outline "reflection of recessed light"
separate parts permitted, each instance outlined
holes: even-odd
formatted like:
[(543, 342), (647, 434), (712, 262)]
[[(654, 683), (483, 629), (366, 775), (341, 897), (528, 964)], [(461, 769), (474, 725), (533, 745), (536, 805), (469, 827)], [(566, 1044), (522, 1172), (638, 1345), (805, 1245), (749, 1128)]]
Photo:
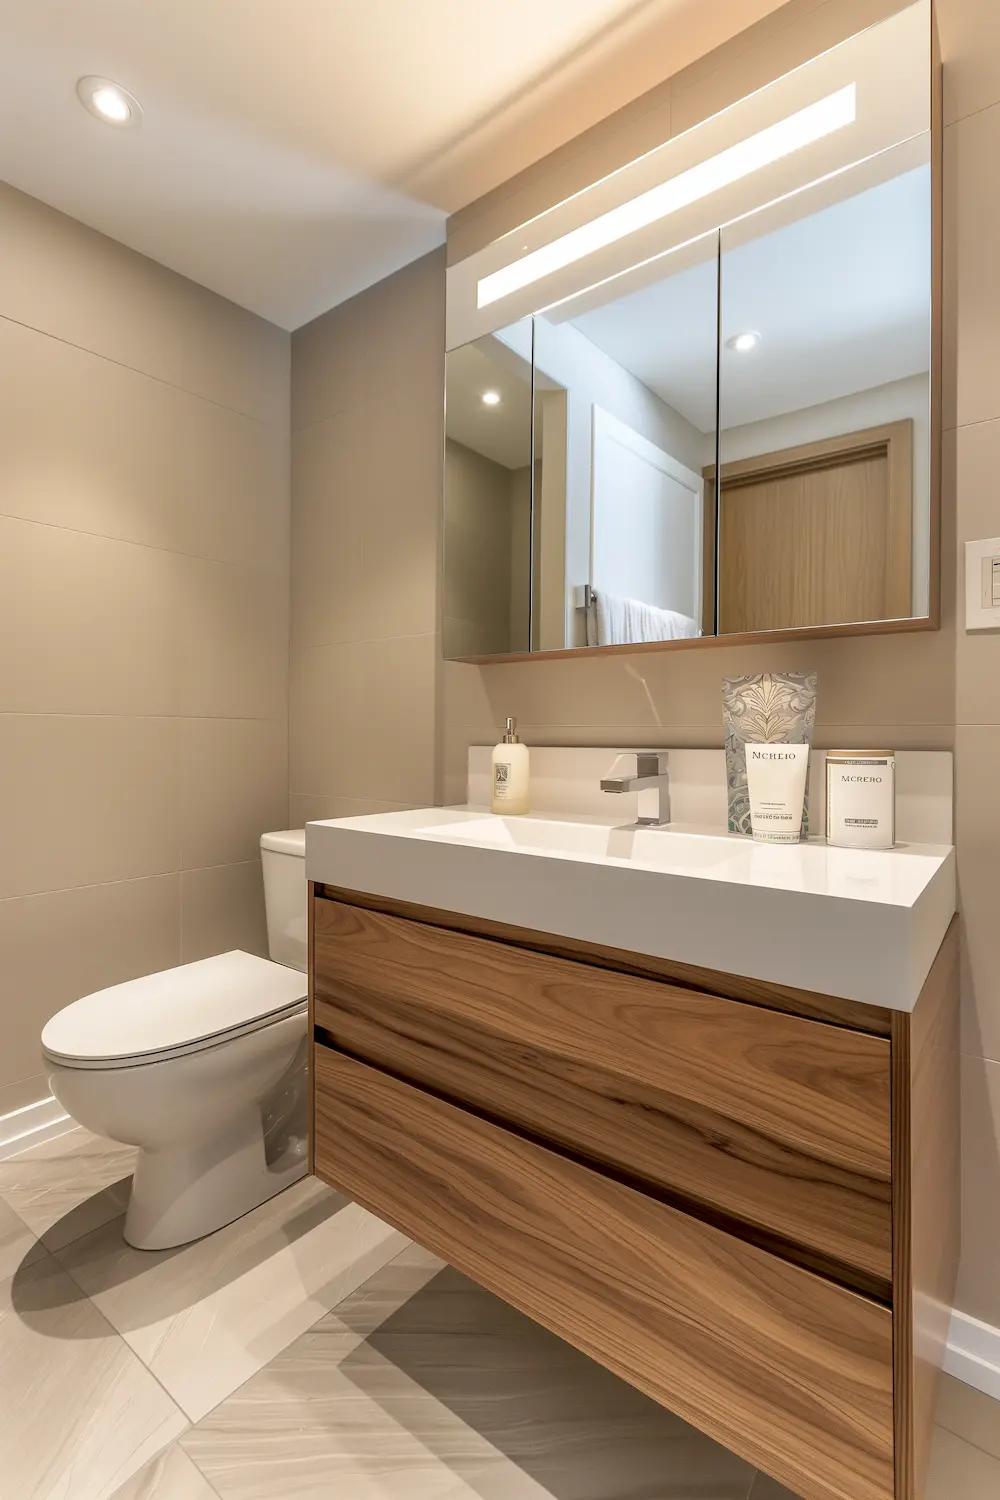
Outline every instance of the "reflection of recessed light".
[(754, 331), (745, 331), (730, 337), (726, 342), (728, 348), (738, 352), (749, 352), (756, 348), (761, 341), (761, 335)]
[(481, 400), (484, 405), (491, 407), (497, 406), (501, 401), (500, 393), (494, 390), (487, 390), (481, 394)]
[(78, 96), (85, 107), (103, 122), (119, 127), (134, 128), (141, 123), (142, 111), (138, 101), (129, 91), (107, 79), (91, 76), (79, 79), (77, 87)]

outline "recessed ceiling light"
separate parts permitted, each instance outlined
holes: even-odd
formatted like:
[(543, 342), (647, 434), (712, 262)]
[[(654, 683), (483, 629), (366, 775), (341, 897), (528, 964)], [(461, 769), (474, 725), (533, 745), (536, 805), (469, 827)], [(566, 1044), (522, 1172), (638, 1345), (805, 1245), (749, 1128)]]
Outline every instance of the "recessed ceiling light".
[(500, 404), (501, 400), (501, 396), (499, 392), (495, 390), (487, 390), (481, 394), (481, 400), (483, 404), (490, 407), (494, 407)]
[(137, 99), (126, 89), (110, 80), (95, 76), (85, 76), (78, 81), (77, 90), (80, 101), (94, 116), (104, 122), (120, 128), (136, 128), (142, 121), (142, 110)]
[(761, 342), (761, 335), (755, 331), (744, 331), (730, 337), (726, 342), (727, 348), (742, 353), (749, 352), (756, 348)]
[(477, 307), (481, 309), (704, 198), (856, 121), (857, 115), (857, 85), (853, 83), (690, 168), (671, 179), (483, 277), (477, 282)]

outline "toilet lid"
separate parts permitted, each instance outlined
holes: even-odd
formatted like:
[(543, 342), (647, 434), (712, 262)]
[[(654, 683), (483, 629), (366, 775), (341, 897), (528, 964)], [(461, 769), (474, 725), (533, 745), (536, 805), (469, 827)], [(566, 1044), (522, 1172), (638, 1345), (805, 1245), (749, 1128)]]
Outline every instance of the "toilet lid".
[(75, 1067), (122, 1066), (137, 1060), (152, 1061), (159, 1055), (191, 1051), (262, 1026), (302, 1007), (307, 997), (307, 979), (303, 973), (242, 951), (234, 951), (135, 979), (85, 996), (58, 1012), (44, 1027), (41, 1040), (45, 1057)]

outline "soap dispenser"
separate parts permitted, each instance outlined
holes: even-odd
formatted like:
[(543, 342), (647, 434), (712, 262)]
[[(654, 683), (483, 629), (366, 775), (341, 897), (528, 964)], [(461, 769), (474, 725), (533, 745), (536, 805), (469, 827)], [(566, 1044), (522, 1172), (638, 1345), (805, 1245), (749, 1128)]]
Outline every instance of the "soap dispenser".
[(492, 755), (492, 811), (499, 814), (516, 815), (526, 814), (529, 810), (529, 753), (527, 747), (520, 742), (516, 733), (516, 720), (508, 716), (503, 740), (495, 746)]

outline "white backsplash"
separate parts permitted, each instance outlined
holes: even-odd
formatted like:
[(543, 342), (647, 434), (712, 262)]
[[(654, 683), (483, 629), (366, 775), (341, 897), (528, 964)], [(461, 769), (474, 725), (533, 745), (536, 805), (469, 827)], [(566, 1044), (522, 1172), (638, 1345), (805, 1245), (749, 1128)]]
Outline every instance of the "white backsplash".
[[(616, 755), (629, 747), (588, 748), (532, 746), (531, 751), (531, 805), (534, 812), (602, 817), (628, 824), (637, 817), (637, 794), (606, 794), (600, 790), (600, 778), (607, 775)], [(954, 759), (950, 751), (899, 751), (896, 755), (896, 821), (898, 842), (953, 844)], [(724, 750), (720, 749), (667, 749), (671, 823), (723, 830), (727, 828), (727, 799)], [(490, 806), (492, 745), (468, 748), (468, 804), (477, 807)], [(825, 836), (825, 751), (816, 750), (811, 757), (811, 825), (816, 836)]]

